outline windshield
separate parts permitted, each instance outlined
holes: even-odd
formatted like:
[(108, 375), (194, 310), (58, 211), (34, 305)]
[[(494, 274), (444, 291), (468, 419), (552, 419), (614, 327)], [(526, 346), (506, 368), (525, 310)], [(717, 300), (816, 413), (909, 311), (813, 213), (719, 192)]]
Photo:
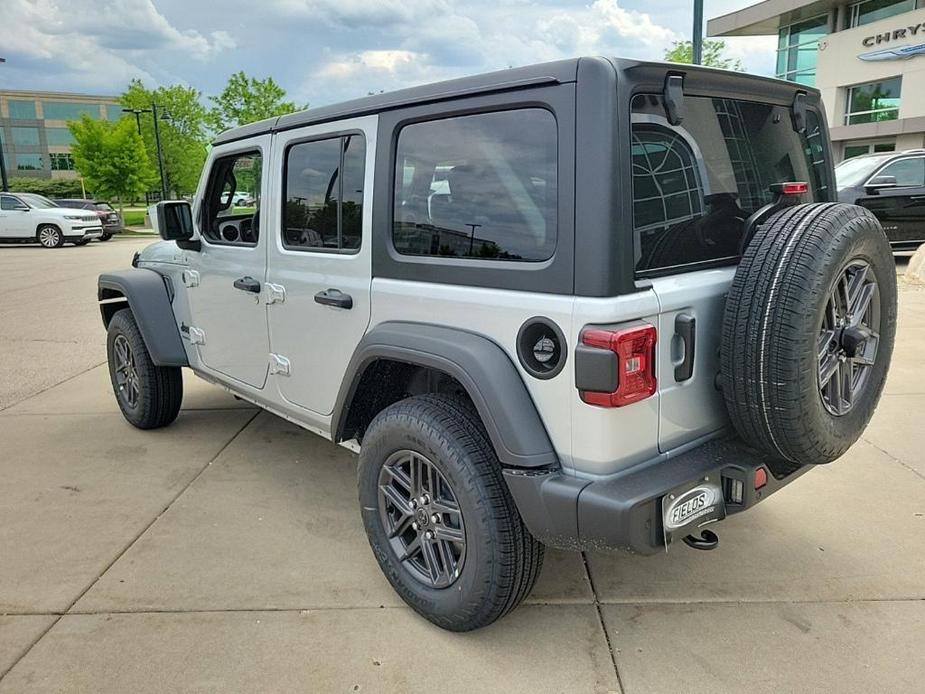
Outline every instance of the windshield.
[(113, 211), (114, 208), (107, 202), (96, 202), (95, 205), (96, 209), (103, 211)]
[(22, 193), (18, 196), (31, 207), (38, 209), (60, 207), (51, 200), (41, 195), (28, 193)]
[(837, 187), (841, 189), (860, 185), (874, 170), (886, 158), (880, 157), (859, 157), (846, 160), (840, 163), (835, 169)]
[(784, 182), (806, 182), (809, 190), (801, 197), (805, 203), (831, 200), (825, 131), (815, 110), (807, 109), (805, 133), (794, 132), (789, 107), (726, 98), (684, 97), (684, 121), (674, 126), (667, 121), (662, 96), (645, 94), (634, 97), (632, 104), (632, 165), (633, 205), (638, 273), (663, 274), (696, 269), (706, 264), (736, 263), (747, 218), (776, 197), (771, 185)]

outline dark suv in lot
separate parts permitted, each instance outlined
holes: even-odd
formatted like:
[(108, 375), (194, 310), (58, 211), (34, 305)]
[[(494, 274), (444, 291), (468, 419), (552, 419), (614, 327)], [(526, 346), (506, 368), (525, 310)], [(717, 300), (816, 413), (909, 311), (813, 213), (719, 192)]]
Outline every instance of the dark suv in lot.
[(857, 157), (843, 161), (835, 169), (839, 201), (859, 205), (868, 209), (878, 218), (894, 250), (913, 250), (925, 242), (925, 148), (895, 153), (881, 153)]
[(123, 222), (120, 215), (109, 202), (89, 199), (57, 199), (53, 201), (62, 207), (81, 209), (93, 211), (98, 215), (103, 226), (103, 233), (99, 240), (103, 241), (108, 241), (115, 234), (121, 233), (123, 229)]

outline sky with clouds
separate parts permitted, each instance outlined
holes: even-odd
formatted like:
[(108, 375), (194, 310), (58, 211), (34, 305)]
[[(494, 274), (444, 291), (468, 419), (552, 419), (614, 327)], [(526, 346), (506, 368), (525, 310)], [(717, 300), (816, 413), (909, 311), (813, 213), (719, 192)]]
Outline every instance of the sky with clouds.
[[(321, 105), (384, 90), (577, 55), (605, 55), (658, 60), (672, 41), (689, 38), (692, 8), (690, 0), (387, 0), (183, 0), (1, 0), (0, 55), (8, 60), (0, 66), (0, 88), (31, 89), (119, 94), (131, 78), (140, 78), (149, 86), (174, 83), (191, 85), (207, 95), (219, 93), (229, 74), (240, 69), (257, 77), (273, 76), (297, 102)], [(741, 59), (749, 73), (772, 74), (775, 40), (772, 36), (729, 40), (729, 54)], [(706, 19), (752, 4), (753, 0), (705, 0)]]

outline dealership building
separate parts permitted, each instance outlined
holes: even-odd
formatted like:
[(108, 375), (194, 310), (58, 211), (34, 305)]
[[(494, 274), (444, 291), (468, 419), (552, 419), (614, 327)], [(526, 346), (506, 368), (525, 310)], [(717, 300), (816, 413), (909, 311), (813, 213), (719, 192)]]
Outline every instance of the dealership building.
[(116, 120), (123, 115), (116, 97), (54, 92), (0, 90), (0, 137), (5, 165), (10, 177), (73, 178), (77, 176), (70, 150), (73, 140), (67, 125), (67, 120), (76, 120), (84, 113), (95, 119)]
[(713, 37), (777, 35), (776, 73), (779, 78), (814, 86), (821, 91), (837, 161), (870, 152), (899, 151), (925, 147), (925, 0), (869, 0), (851, 3), (831, 1), (766, 0), (708, 21), (707, 34)]

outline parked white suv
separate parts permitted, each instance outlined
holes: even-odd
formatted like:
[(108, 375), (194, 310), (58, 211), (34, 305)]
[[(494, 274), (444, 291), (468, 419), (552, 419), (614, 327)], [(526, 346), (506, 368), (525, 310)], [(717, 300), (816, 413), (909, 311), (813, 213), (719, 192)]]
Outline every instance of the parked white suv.
[(97, 214), (86, 211), (60, 207), (44, 196), (26, 193), (0, 193), (0, 243), (21, 242), (37, 242), (48, 248), (60, 247), (67, 242), (78, 246), (87, 244), (93, 239), (101, 237), (103, 232), (102, 224)]
[[(718, 545), (713, 523), (753, 506), (816, 465), (835, 461), (857, 440), (876, 406), (889, 365), (896, 321), (896, 276), (888, 242), (875, 218), (865, 209), (836, 202), (830, 148), (819, 92), (803, 85), (706, 68), (583, 57), (437, 84), (274, 118), (223, 133), (213, 144), (194, 203), (160, 202), (150, 215), (163, 239), (138, 254), (130, 270), (101, 275), (98, 290), (114, 393), (125, 419), (141, 429), (166, 426), (181, 410), (183, 367), (282, 417), (359, 452), (358, 504), (374, 555), (388, 580), (411, 607), (445, 629), (468, 630), (488, 624), (519, 604), (537, 580), (546, 546), (655, 554), (682, 543), (704, 551)], [(256, 209), (241, 210), (232, 204), (238, 184), (255, 186)]]

